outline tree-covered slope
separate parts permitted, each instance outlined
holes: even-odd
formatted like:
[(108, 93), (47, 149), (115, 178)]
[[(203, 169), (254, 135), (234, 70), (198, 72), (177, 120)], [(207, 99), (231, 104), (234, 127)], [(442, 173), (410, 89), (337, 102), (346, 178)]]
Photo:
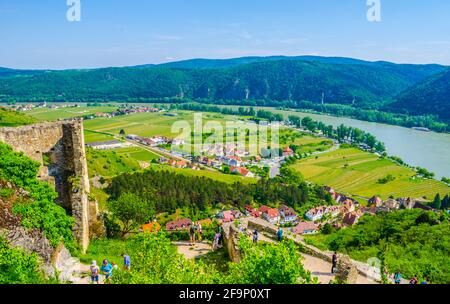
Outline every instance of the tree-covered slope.
[[(175, 97), (235, 100), (257, 99), (284, 100), (306, 100), (320, 103), (323, 95), (326, 103), (350, 104), (354, 101), (356, 105), (378, 104), (390, 99), (437, 69), (439, 67), (399, 67), (393, 64), (369, 63), (365, 64), (341, 63), (343, 59), (326, 59), (331, 62), (319, 62), (312, 57), (307, 60), (268, 60), (217, 69), (185, 69), (156, 66), (136, 68), (112, 68), (84, 70), (49, 71), (26, 77), (13, 77), (0, 79), (0, 101), (16, 100), (21, 101), (109, 101), (113, 100), (128, 101), (144, 101), (151, 98)], [(344, 62), (354, 62), (348, 59)]]
[(436, 76), (434, 76), (406, 91), (399, 95), (396, 101), (388, 106), (389, 110), (399, 111), (413, 114), (430, 113), (438, 115), (441, 119), (450, 120), (450, 69)]

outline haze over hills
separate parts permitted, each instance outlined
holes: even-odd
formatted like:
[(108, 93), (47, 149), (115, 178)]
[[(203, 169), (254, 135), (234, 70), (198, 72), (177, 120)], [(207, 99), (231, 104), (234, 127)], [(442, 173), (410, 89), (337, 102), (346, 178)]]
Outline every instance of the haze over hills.
[[(417, 114), (435, 114), (445, 119), (449, 117), (441, 111), (448, 109), (450, 102), (448, 93), (449, 77), (435, 76), (447, 70), (445, 66), (434, 64), (423, 65), (405, 64), (397, 64), (383, 61), (371, 62), (357, 59), (337, 57), (300, 56), (294, 57), (273, 56), (269, 57), (246, 57), (230, 59), (196, 59), (153, 65), (143, 65), (131, 67), (78, 70), (49, 71), (0, 69), (0, 101), (124, 101), (142, 101), (153, 98), (184, 98), (216, 100), (260, 100), (283, 101), (287, 100), (347, 104), (363, 107), (378, 108)], [(435, 93), (434, 97), (424, 100), (427, 94), (419, 94), (433, 83), (437, 83), (441, 90)]]

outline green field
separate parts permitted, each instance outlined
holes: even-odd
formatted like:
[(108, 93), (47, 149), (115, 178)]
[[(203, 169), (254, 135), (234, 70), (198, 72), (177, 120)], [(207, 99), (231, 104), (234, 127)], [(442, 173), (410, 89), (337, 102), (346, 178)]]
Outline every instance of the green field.
[[(391, 195), (395, 197), (426, 197), (431, 200), (437, 192), (443, 195), (450, 193), (450, 187), (439, 181), (414, 178), (415, 172), (411, 169), (396, 164), (386, 159), (382, 159), (373, 154), (369, 153), (353, 148), (342, 149), (342, 148), (335, 151), (312, 157), (298, 161), (293, 167), (304, 175), (305, 179), (309, 180), (318, 184), (330, 186), (343, 193), (366, 197), (370, 197), (377, 194), (386, 200)], [(396, 179), (383, 185), (377, 181), (387, 176), (389, 173)]]
[(70, 107), (54, 109), (48, 108), (44, 108), (34, 109), (27, 112), (27, 115), (31, 116), (39, 120), (44, 121), (49, 121), (61, 119), (66, 119), (70, 118), (77, 117), (94, 114), (99, 112), (103, 113), (112, 112), (118, 108), (118, 104), (116, 105), (112, 104), (111, 106), (107, 105), (101, 106), (93, 106), (81, 105), (77, 107)]
[(240, 176), (236, 175), (226, 174), (220, 173), (219, 171), (215, 172), (216, 171), (202, 170), (182, 169), (171, 167), (166, 165), (152, 164), (151, 163), (150, 168), (154, 170), (163, 170), (191, 176), (205, 177), (216, 180), (231, 184), (236, 182), (240, 182), (245, 184), (256, 183), (257, 179)]
[(31, 124), (36, 122), (38, 121), (34, 118), (29, 116), (21, 112), (14, 111), (0, 106), (0, 127), (14, 127)]

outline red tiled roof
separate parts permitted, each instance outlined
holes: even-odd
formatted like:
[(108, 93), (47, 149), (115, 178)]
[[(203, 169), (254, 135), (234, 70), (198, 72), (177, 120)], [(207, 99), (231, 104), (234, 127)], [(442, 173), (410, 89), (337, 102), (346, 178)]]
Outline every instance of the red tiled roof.
[(343, 221), (344, 224), (351, 226), (355, 224), (359, 217), (358, 213), (354, 212), (350, 212), (352, 213), (348, 213), (344, 216)]
[(264, 205), (262, 206), (258, 209), (261, 213), (266, 213), (267, 211), (267, 210), (271, 209), (267, 206)]
[(167, 223), (166, 226), (166, 230), (173, 230), (184, 229), (188, 228), (192, 221), (189, 219), (183, 219), (179, 220), (173, 221)]
[(295, 211), (291, 208), (285, 205), (281, 205), (279, 209), (282, 213), (283, 211), (286, 217), (287, 216), (296, 215)]
[(243, 176), (247, 176), (247, 175), (250, 171), (248, 169), (241, 167), (230, 167), (231, 172), (236, 172)]
[(297, 234), (301, 234), (306, 230), (318, 230), (318, 226), (313, 222), (300, 222), (294, 229), (293, 227), (293, 232)]
[(266, 212), (269, 218), (275, 218), (280, 216), (280, 214), (278, 210), (274, 208), (270, 208), (270, 209), (266, 211), (268, 212)]

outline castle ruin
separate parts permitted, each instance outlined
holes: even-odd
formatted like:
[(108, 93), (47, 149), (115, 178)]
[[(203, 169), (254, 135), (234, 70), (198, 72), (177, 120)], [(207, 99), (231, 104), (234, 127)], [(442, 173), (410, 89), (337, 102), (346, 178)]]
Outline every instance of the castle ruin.
[(73, 232), (83, 251), (87, 249), (89, 242), (89, 224), (91, 219), (97, 217), (95, 206), (89, 200), (89, 194), (90, 190), (83, 132), (83, 120), (78, 120), (50, 122), (14, 128), (0, 128), (0, 141), (4, 142), (17, 151), (22, 152), (32, 159), (40, 163), (41, 167), (38, 178), (52, 184), (58, 194), (57, 203), (67, 210), (73, 217), (75, 221)]

